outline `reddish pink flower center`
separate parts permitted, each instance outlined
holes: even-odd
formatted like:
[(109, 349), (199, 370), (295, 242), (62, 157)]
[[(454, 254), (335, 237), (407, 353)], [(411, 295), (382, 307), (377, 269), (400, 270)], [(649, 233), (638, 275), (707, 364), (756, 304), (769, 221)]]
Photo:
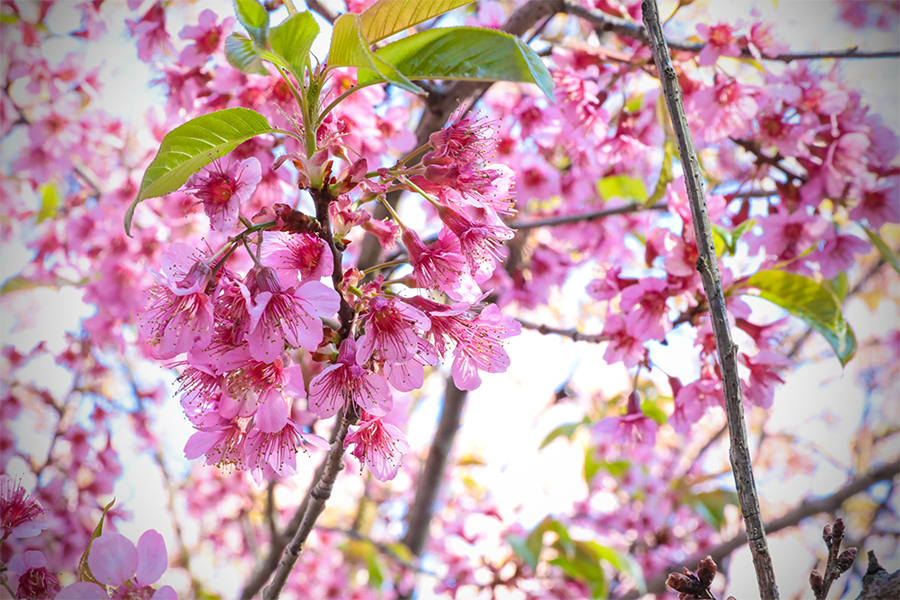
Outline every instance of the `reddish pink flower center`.
[(715, 46), (719, 47), (728, 45), (732, 40), (732, 35), (731, 28), (726, 25), (718, 25), (711, 28), (709, 42)]

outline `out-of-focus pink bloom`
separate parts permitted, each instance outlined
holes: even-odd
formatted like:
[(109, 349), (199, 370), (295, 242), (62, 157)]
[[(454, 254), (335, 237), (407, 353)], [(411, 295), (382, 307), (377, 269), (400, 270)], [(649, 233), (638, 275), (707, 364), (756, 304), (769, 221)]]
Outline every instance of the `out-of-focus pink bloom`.
[(662, 340), (671, 328), (671, 322), (667, 315), (667, 309), (666, 302), (669, 296), (667, 284), (665, 280), (654, 278), (642, 278), (634, 285), (628, 287), (623, 290), (620, 302), (620, 308), (625, 317), (626, 332), (633, 337), (644, 342), (651, 339)]
[(190, 177), (184, 187), (184, 191), (196, 197), (203, 205), (205, 212), (210, 219), (210, 225), (214, 230), (229, 231), (237, 226), (241, 206), (249, 201), (262, 177), (260, 163), (256, 158), (252, 157), (225, 167), (217, 161)]
[(642, 340), (636, 338), (627, 332), (626, 320), (624, 315), (620, 313), (612, 313), (607, 316), (602, 333), (610, 338), (604, 353), (603, 359), (609, 364), (614, 364), (621, 361), (628, 368), (633, 367), (645, 359), (646, 353)]
[(889, 177), (879, 181), (877, 185), (866, 187), (862, 192), (862, 196), (859, 202), (849, 213), (850, 218), (858, 221), (865, 219), (873, 230), (879, 230), (884, 223), (900, 223), (900, 177)]
[(688, 433), (692, 425), (698, 421), (709, 408), (716, 407), (724, 407), (724, 399), (721, 380), (703, 377), (682, 387), (675, 392), (674, 403), (675, 407), (669, 422), (680, 435)]
[(10, 582), (14, 587), (17, 599), (28, 600), (51, 600), (62, 587), (56, 574), (48, 571), (46, 567), (47, 562), (42, 552), (31, 550), (15, 556), (9, 562), (8, 569), (19, 577), (17, 582)]
[(748, 49), (753, 56), (759, 61), (763, 56), (772, 58), (785, 53), (789, 51), (789, 45), (783, 41), (776, 39), (774, 32), (774, 26), (770, 23), (756, 22), (751, 25), (749, 34), (747, 36)]
[(76, 582), (65, 587), (56, 595), (56, 600), (68, 600), (72, 599), (85, 600), (109, 600), (110, 596), (102, 586), (89, 582)]
[(626, 414), (615, 417), (606, 417), (594, 425), (593, 430), (594, 434), (600, 436), (612, 436), (614, 442), (624, 447), (630, 447), (643, 445), (652, 448), (655, 443), (658, 424), (643, 413), (638, 403), (639, 394), (635, 391), (630, 394), (628, 400)]
[(621, 266), (613, 265), (604, 272), (603, 276), (592, 281), (587, 287), (587, 291), (588, 295), (597, 300), (611, 300), (629, 286), (635, 284), (637, 280), (621, 277)]
[(369, 311), (361, 320), (365, 325), (365, 332), (357, 341), (357, 364), (365, 364), (376, 351), (379, 359), (398, 364), (407, 362), (414, 357), (418, 346), (418, 330), (428, 331), (431, 322), (425, 314), (398, 298), (388, 299), (377, 295), (369, 301)]
[(758, 237), (748, 237), (748, 243), (751, 253), (757, 252), (760, 248), (764, 248), (767, 256), (772, 256), (780, 260), (786, 260), (794, 257), (818, 241), (828, 224), (820, 218), (808, 215), (803, 209), (788, 214), (782, 213), (772, 214), (760, 220), (760, 225), (762, 232)]
[(165, 28), (165, 9), (162, 2), (155, 2), (151, 8), (137, 21), (126, 21), (132, 36), (138, 37), (138, 56), (141, 61), (148, 62), (159, 52), (174, 53), (174, 49), (170, 37)]
[(260, 291), (249, 310), (251, 319), (247, 338), (251, 357), (264, 362), (271, 362), (281, 354), (285, 340), (294, 347), (314, 352), (323, 339), (323, 330), (319, 318), (332, 315), (338, 310), (340, 302), (339, 296), (335, 290), (317, 281), (302, 282), (298, 287), (283, 289), (274, 271), (267, 266), (258, 270), (256, 278)]
[(755, 97), (757, 92), (751, 86), (743, 84), (736, 79), (725, 79), (720, 81), (719, 77), (713, 86), (705, 87), (696, 92), (691, 99), (692, 105), (698, 113), (703, 122), (701, 133), (705, 142), (712, 143), (720, 141), (729, 136), (739, 136), (746, 132), (752, 123), (758, 110), (758, 105)]
[(747, 403), (765, 409), (770, 408), (772, 404), (776, 385), (785, 383), (777, 372), (791, 367), (792, 363), (788, 358), (770, 350), (763, 350), (753, 356), (741, 353), (740, 358), (750, 371), (749, 380), (743, 380), (745, 389), (744, 398)]
[(830, 145), (826, 155), (823, 172), (825, 179), (824, 185), (826, 194), (832, 198), (838, 198), (843, 192), (848, 180), (862, 175), (867, 168), (863, 158), (871, 143), (865, 133), (857, 132), (844, 134)]
[(706, 43), (699, 54), (698, 59), (699, 64), (703, 66), (714, 65), (719, 56), (732, 57), (739, 57), (741, 53), (740, 45), (733, 32), (733, 28), (729, 24), (721, 23), (712, 26), (701, 22), (697, 27), (698, 37)]
[(195, 40), (195, 44), (190, 44), (183, 49), (179, 58), (181, 65), (188, 67), (202, 67), (210, 57), (222, 48), (225, 31), (231, 28), (235, 20), (233, 16), (223, 19), (222, 24), (216, 25), (217, 17), (216, 13), (210, 9), (205, 9), (200, 13), (197, 26), (187, 25), (181, 30), (179, 35), (181, 39)]
[(140, 332), (154, 347), (160, 358), (171, 358), (192, 349), (195, 344), (205, 346), (212, 338), (214, 320), (212, 306), (206, 291), (212, 272), (211, 267), (197, 255), (196, 250), (178, 241), (169, 248), (162, 261), (164, 276), (154, 273), (158, 283), (149, 290), (151, 302), (141, 316)]
[(383, 416), (391, 409), (393, 402), (389, 385), (384, 376), (367, 371), (357, 363), (357, 343), (351, 336), (341, 342), (336, 363), (326, 368), (313, 379), (309, 387), (309, 409), (320, 418), (328, 418), (350, 403), (354, 403), (372, 414)]
[(868, 252), (871, 247), (870, 243), (855, 236), (838, 234), (832, 229), (828, 229), (823, 247), (812, 252), (809, 256), (809, 260), (819, 264), (819, 269), (825, 279), (830, 279), (847, 270), (856, 263), (855, 255)]
[(48, 528), (48, 524), (39, 518), (46, 512), (35, 498), (29, 496), (20, 482), (3, 473), (0, 477), (0, 531), (2, 535), (1, 540), (9, 538), (27, 538), (36, 536), (42, 531)]
[(358, 428), (348, 434), (344, 441), (344, 448), (355, 443), (355, 447), (351, 452), (361, 463), (365, 462), (376, 479), (383, 482), (393, 479), (399, 470), (402, 456), (410, 451), (410, 447), (404, 434), (396, 427), (384, 422), (379, 418), (366, 414), (359, 424)]

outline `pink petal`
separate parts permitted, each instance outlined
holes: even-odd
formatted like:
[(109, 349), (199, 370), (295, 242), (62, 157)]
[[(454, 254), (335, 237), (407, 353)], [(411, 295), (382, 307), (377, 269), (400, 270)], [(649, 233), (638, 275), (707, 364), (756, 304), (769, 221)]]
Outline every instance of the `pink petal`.
[(137, 583), (142, 586), (150, 585), (156, 582), (166, 570), (168, 566), (167, 552), (163, 538), (156, 530), (147, 530), (140, 538), (137, 545), (138, 559), (138, 565), (136, 576)]
[(330, 316), (337, 312), (340, 306), (340, 298), (337, 292), (333, 289), (317, 281), (307, 281), (298, 286), (294, 294), (297, 297), (305, 301), (311, 305), (310, 313), (319, 316)]
[(121, 585), (133, 576), (138, 565), (138, 553), (133, 544), (122, 535), (114, 532), (106, 532), (92, 542), (88, 559), (88, 565), (95, 579), (99, 582), (106, 585)]
[(468, 354), (461, 352), (456, 355), (451, 369), (451, 373), (454, 383), (460, 390), (469, 391), (477, 389), (481, 383), (481, 378), (474, 362)]
[(287, 406), (281, 393), (278, 389), (272, 388), (263, 394), (260, 399), (261, 403), (256, 414), (255, 420), (255, 424), (257, 428), (266, 433), (276, 433), (282, 431), (287, 422), (288, 414)]
[(83, 600), (109, 600), (109, 596), (100, 585), (88, 582), (77, 582), (63, 588), (56, 596), (54, 600), (70, 600), (74, 599)]
[(151, 596), (151, 600), (178, 600), (178, 596), (174, 589), (171, 586), (167, 585), (160, 588)]

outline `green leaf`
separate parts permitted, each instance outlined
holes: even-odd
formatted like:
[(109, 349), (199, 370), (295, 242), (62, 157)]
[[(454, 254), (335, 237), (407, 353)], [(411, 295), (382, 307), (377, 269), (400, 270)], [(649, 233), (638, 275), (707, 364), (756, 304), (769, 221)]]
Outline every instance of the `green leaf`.
[(522, 536), (510, 534), (506, 538), (515, 553), (533, 570), (537, 569), (538, 560), (538, 556), (535, 555), (527, 543), (526, 538)]
[(690, 503), (699, 514), (714, 528), (718, 530), (726, 525), (725, 508), (730, 505), (739, 506), (739, 500), (736, 493), (728, 490), (719, 489), (709, 492), (704, 492), (693, 494), (690, 498)]
[(156, 156), (144, 174), (138, 196), (127, 209), (125, 217), (125, 229), (129, 237), (135, 207), (143, 200), (168, 194), (180, 188), (190, 176), (216, 159), (230, 152), (240, 144), (256, 136), (274, 131), (263, 116), (252, 110), (244, 108), (230, 108), (198, 117), (174, 129), (165, 136)]
[(711, 227), (715, 249), (716, 255), (718, 257), (722, 257), (728, 249), (729, 251), (731, 239), (730, 232), (720, 225), (712, 224)]
[(748, 231), (757, 224), (757, 219), (747, 219), (732, 229), (731, 234), (732, 241), (733, 245), (736, 245), (737, 241)]
[(20, 275), (8, 278), (0, 287), (0, 296), (13, 292), (40, 288), (44, 287), (53, 288), (59, 288), (65, 286), (78, 286), (87, 283), (87, 277), (79, 281), (74, 281), (57, 276), (50, 282), (43, 280), (36, 281)]
[(646, 202), (648, 199), (646, 188), (641, 180), (633, 177), (622, 175), (606, 176), (598, 182), (598, 191), (605, 202), (614, 198), (619, 198), (635, 202)]
[(661, 165), (659, 178), (653, 192), (647, 200), (646, 204), (653, 204), (662, 199), (666, 192), (668, 184), (674, 179), (673, 168), (673, 164), (676, 154), (676, 145), (673, 139), (667, 138), (664, 145), (664, 154)]
[(379, 0), (368, 8), (360, 15), (362, 32), (371, 43), (375, 43), (392, 35), (461, 6), (471, 3), (475, 0)]
[(896, 252), (893, 251), (879, 234), (873, 230), (865, 228), (866, 233), (869, 238), (887, 264), (891, 266), (900, 275), (900, 261)]
[(99, 520), (98, 524), (95, 528), (89, 540), (88, 545), (80, 559), (77, 567), (78, 579), (81, 582), (99, 583), (92, 574), (88, 564), (88, 559), (93, 541), (102, 535), (103, 523), (108, 512), (113, 506), (116, 499), (112, 499), (105, 507)]
[(652, 400), (645, 400), (641, 402), (641, 410), (645, 415), (661, 425), (665, 424), (667, 422), (668, 418), (664, 411)]
[(849, 362), (855, 353), (857, 345), (854, 333), (843, 317), (840, 304), (835, 295), (812, 279), (799, 275), (782, 271), (768, 270), (759, 272), (748, 278), (747, 285), (757, 290), (757, 295), (783, 308), (806, 323), (825, 337), (843, 366)]
[(59, 205), (59, 193), (56, 184), (52, 182), (39, 186), (39, 191), (41, 195), (41, 206), (37, 216), (36, 222), (40, 223), (48, 218), (55, 216)]
[(366, 70), (358, 73), (358, 82), (383, 80), (416, 94), (424, 94), (423, 90), (414, 84), (390, 63), (374, 53), (369, 49), (370, 43), (361, 32), (359, 15), (348, 13), (340, 16), (334, 23), (328, 61), (329, 67), (355, 67)]
[(254, 74), (269, 75), (262, 63), (261, 58), (262, 53), (253, 41), (239, 34), (232, 33), (226, 38), (224, 46), (225, 54), (228, 61), (233, 67), (246, 74)]
[(297, 80), (301, 81), (312, 45), (320, 30), (318, 25), (310, 12), (306, 11), (292, 15), (279, 25), (271, 29), (269, 33), (269, 43), (272, 51), (283, 59)]
[(563, 424), (553, 429), (544, 439), (539, 446), (539, 450), (544, 448), (557, 438), (563, 436), (571, 441), (576, 431), (582, 426), (590, 423), (589, 419), (586, 417), (581, 420), (582, 421)]
[(267, 42), (267, 36), (269, 24), (269, 15), (265, 8), (256, 0), (234, 0), (236, 16), (238, 20), (245, 28), (255, 42), (261, 46), (265, 47)]
[(589, 542), (593, 547), (594, 551), (601, 559), (610, 564), (619, 572), (624, 573), (634, 579), (636, 587), (641, 594), (646, 594), (646, 585), (641, 565), (629, 555), (609, 547), (601, 545), (595, 542)]
[[(487, 81), (503, 81), (535, 83), (550, 100), (554, 100), (552, 77), (540, 57), (521, 39), (497, 30), (469, 27), (433, 28), (391, 43), (375, 52), (376, 56), (393, 65), (409, 80), (433, 79)], [(361, 84), (364, 80), (372, 81), (375, 77), (365, 74), (360, 77)]]
[(823, 280), (820, 284), (835, 295), (839, 301), (843, 302), (846, 298), (849, 292), (848, 278), (846, 272), (842, 271), (837, 276), (830, 280)]

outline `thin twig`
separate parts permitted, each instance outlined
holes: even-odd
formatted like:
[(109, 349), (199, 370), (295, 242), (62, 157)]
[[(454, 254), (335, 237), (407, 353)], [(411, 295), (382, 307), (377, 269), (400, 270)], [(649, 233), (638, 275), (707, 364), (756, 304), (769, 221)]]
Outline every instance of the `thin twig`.
[(726, 409), (731, 446), (730, 457), (744, 521), (750, 541), (750, 546), (761, 598), (777, 600), (779, 596), (771, 556), (768, 551), (751, 464), (743, 408), (741, 387), (736, 358), (737, 349), (732, 339), (708, 213), (704, 196), (704, 183), (682, 99), (682, 93), (661, 26), (655, 0), (642, 0), (643, 19), (650, 35), (650, 43), (673, 126), (685, 175), (685, 182), (690, 203), (699, 256), (697, 264), (707, 298), (723, 380)]
[(517, 317), (517, 320), (523, 328), (536, 331), (542, 334), (552, 334), (567, 337), (575, 341), (582, 341), (592, 343), (602, 343), (610, 340), (612, 336), (601, 334), (585, 334), (573, 329), (565, 329), (552, 327), (542, 324), (536, 324)]
[(617, 207), (585, 213), (557, 216), (521, 222), (512, 222), (507, 224), (511, 229), (524, 230), (547, 226), (554, 226), (585, 222), (600, 219), (611, 216), (654, 210), (652, 211), (667, 210), (667, 203), (660, 202), (649, 206), (643, 203), (632, 203)]

